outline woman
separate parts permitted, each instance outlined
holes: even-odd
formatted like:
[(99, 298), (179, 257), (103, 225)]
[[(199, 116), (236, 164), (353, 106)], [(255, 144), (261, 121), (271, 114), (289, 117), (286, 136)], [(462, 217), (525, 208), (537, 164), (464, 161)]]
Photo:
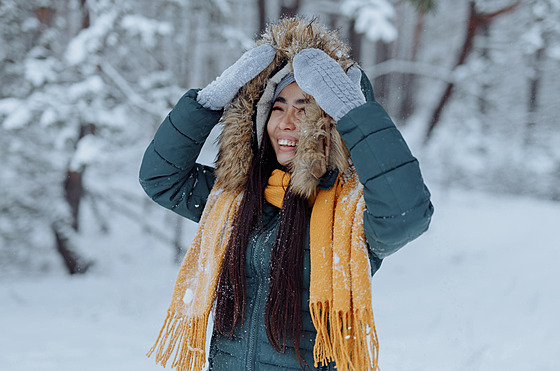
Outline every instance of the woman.
[[(140, 172), (140, 183), (155, 202), (201, 224), (180, 269), (168, 315), (151, 353), (157, 349), (156, 360), (164, 366), (175, 351), (172, 366), (180, 370), (201, 369), (206, 361), (206, 334), (212, 333), (208, 362), (212, 370), (281, 370), (302, 368), (372, 370), (377, 368), (377, 342), (371, 305), (370, 279), (385, 258), (427, 230), (433, 209), (417, 163), (386, 112), (375, 101), (369, 80), (348, 57), (346, 45), (314, 21), (288, 18), (270, 26), (259, 42), (205, 89), (188, 91), (163, 122), (145, 154)], [(224, 123), (215, 169), (194, 163), (205, 140), (216, 123)], [(214, 311), (214, 329), (207, 320)]]

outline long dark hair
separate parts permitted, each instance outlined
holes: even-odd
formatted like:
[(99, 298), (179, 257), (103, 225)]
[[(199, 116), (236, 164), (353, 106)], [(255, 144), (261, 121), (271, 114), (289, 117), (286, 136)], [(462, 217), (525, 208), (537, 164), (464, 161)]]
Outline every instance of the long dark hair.
[[(265, 325), (269, 341), (278, 352), (285, 353), (287, 337), (291, 337), (301, 368), (305, 362), (299, 351), (302, 310), (301, 302), (304, 244), (307, 227), (307, 200), (291, 193), (288, 185), (280, 213), (279, 230), (271, 254), (269, 291), (265, 308)], [(261, 147), (253, 157), (248, 176), (245, 192), (234, 222), (221, 271), (217, 292), (215, 320), (214, 324), (216, 332), (231, 338), (240, 319), (244, 322), (246, 292), (245, 291), (245, 254), (249, 240), (253, 233), (263, 232), (261, 216), (264, 202), (264, 190), (274, 169), (281, 168), (265, 128)]]

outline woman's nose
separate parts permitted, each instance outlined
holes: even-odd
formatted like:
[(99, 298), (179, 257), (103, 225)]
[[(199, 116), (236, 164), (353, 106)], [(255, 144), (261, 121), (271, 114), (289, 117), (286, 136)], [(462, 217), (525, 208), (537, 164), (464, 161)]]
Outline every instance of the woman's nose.
[(295, 110), (293, 109), (288, 109), (288, 110), (282, 119), (280, 123), (281, 129), (284, 130), (295, 130), (296, 128), (296, 117)]

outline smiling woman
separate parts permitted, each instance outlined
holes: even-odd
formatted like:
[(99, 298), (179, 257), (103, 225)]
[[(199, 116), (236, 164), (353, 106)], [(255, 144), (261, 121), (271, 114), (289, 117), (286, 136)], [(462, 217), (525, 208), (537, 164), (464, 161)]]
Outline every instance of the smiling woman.
[(280, 91), (274, 102), (267, 125), (267, 131), (273, 148), (275, 152), (278, 163), (284, 166), (290, 165), (295, 155), (299, 138), (299, 129), (297, 125), (299, 120), (305, 113), (305, 105), (307, 100), (303, 92), (299, 87), (295, 81)]
[[(163, 366), (175, 352), (173, 366), (181, 370), (201, 370), (207, 360), (211, 370), (279, 370), (303, 368), (326, 370), (377, 370), (378, 346), (371, 304), (371, 277), (379, 268), (382, 260), (427, 230), (433, 209), (417, 163), (387, 113), (374, 99), (371, 84), (366, 76), (349, 57), (347, 46), (315, 21), (291, 18), (269, 26), (259, 43), (204, 89), (187, 91), (163, 122), (145, 153), (140, 172), (140, 183), (155, 202), (201, 224), (180, 269), (168, 315), (152, 350)], [(224, 123), (215, 169), (194, 163), (204, 142), (217, 122)], [(210, 313), (215, 313), (208, 359), (206, 345), (207, 326)]]

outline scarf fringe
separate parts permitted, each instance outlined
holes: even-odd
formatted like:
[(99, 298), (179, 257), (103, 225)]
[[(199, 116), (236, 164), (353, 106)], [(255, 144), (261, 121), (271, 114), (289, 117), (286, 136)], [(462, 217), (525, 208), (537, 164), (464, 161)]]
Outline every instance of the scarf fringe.
[(176, 314), (169, 310), (163, 325), (157, 338), (155, 343), (146, 355), (150, 357), (153, 353), (157, 349), (155, 362), (164, 368), (175, 350), (176, 350), (171, 367), (178, 371), (197, 370), (201, 370), (204, 366), (206, 359), (205, 349), (207, 324), (205, 319), (197, 317), (191, 318)]
[(326, 365), (333, 360), (333, 351), (328, 329), (328, 314), (329, 308), (328, 301), (322, 302), (310, 303), (310, 313), (314, 326), (317, 331), (313, 352), (314, 358), (314, 366), (318, 368), (318, 362), (322, 363), (322, 365)]
[(336, 311), (329, 308), (329, 302), (325, 301), (310, 304), (310, 312), (313, 323), (317, 331), (314, 349), (314, 366), (318, 367), (319, 363), (326, 365), (334, 361), (338, 370), (344, 371), (365, 370), (378, 371), (379, 344), (371, 309), (362, 309), (354, 311)]
[(354, 313), (355, 323), (358, 333), (364, 335), (354, 341), (354, 354), (356, 354), (359, 364), (368, 365), (372, 371), (379, 370), (378, 362), (379, 356), (379, 343), (375, 326), (373, 314), (372, 310), (368, 308), (356, 310)]

